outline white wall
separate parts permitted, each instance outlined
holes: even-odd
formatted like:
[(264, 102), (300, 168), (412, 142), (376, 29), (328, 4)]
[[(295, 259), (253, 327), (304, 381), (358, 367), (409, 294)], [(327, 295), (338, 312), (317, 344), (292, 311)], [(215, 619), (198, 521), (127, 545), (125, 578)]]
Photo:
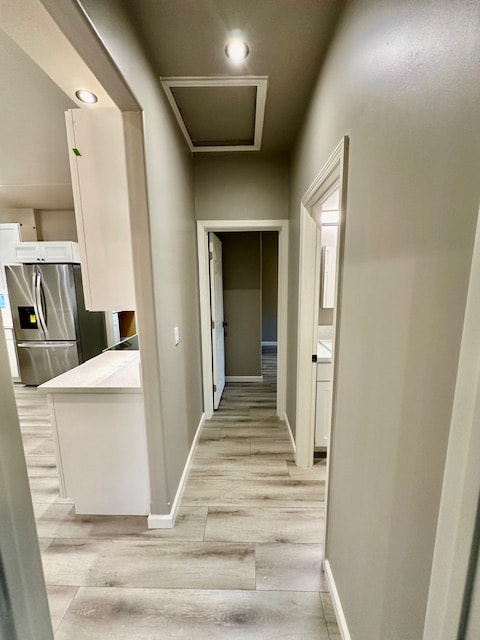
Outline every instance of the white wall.
[(286, 158), (271, 156), (257, 156), (251, 153), (226, 155), (213, 153), (209, 155), (204, 155), (194, 158), (195, 201), (196, 215), (198, 220), (237, 219), (253, 220), (264, 219), (283, 219), (288, 217), (289, 167)]
[[(337, 416), (334, 428), (326, 555), (329, 559), (351, 635), (356, 640), (417, 640), (422, 637), (437, 518), (478, 203), (480, 166), (478, 61), (479, 57), (479, 14), (476, 0), (399, 2), (395, 0), (351, 0), (346, 7), (326, 59), (296, 151), (291, 194), (290, 306), (296, 308), (298, 293), (299, 201), (344, 134), (350, 141), (345, 259), (338, 367)], [(296, 316), (290, 315), (287, 413), (291, 424), (295, 416)]]
[[(157, 78), (149, 66), (140, 41), (134, 33), (116, 0), (99, 3), (92, 0), (83, 0), (82, 4), (142, 109), (145, 138), (145, 158), (148, 195), (150, 246), (145, 246), (137, 259), (144, 261), (144, 255), (150, 251), (153, 289), (143, 294), (149, 305), (143, 312), (154, 316), (154, 334), (148, 337), (141, 333), (142, 359), (157, 357), (148, 380), (144, 380), (146, 402), (157, 408), (160, 397), (159, 415), (147, 426), (152, 484), (152, 512), (160, 514), (170, 510), (196, 429), (202, 414), (202, 393), (197, 262), (196, 257), (196, 231), (194, 214), (192, 160)], [(177, 325), (180, 331), (180, 345), (176, 347), (174, 341), (174, 329)], [(135, 217), (132, 222), (132, 234), (138, 233)]]

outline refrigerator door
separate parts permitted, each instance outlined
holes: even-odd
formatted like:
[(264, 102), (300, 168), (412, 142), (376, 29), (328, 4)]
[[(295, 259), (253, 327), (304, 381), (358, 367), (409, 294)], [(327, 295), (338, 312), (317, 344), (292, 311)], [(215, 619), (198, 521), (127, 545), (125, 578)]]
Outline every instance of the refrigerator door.
[(55, 342), (36, 342), (30, 341), (17, 343), (17, 349), (18, 357), (21, 373), (21, 382), (27, 385), (39, 385), (78, 365), (79, 363), (77, 343), (75, 341)]
[(77, 309), (72, 265), (66, 264), (47, 264), (41, 265), (30, 264), (22, 265), (6, 266), (6, 273), (12, 311), (15, 334), (17, 341), (26, 340), (77, 340), (77, 329), (76, 325)]

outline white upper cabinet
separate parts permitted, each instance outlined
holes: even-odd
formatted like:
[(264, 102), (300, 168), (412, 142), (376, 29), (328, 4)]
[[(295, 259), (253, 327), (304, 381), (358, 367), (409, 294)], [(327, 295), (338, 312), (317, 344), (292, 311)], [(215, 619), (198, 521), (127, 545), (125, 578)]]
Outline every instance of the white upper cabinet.
[(80, 249), (86, 309), (94, 311), (135, 310), (135, 302), (128, 191), (124, 133), (122, 114), (118, 109), (73, 109), (66, 112), (67, 134), (77, 230)]
[(24, 263), (42, 262), (51, 263), (80, 263), (80, 258), (79, 247), (78, 243), (69, 241), (37, 241), (33, 242), (20, 242), (15, 244), (15, 262)]

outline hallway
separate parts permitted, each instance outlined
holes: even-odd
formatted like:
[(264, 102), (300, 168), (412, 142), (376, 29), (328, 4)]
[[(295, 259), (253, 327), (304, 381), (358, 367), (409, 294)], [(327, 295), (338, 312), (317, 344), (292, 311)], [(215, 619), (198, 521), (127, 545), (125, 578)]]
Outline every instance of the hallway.
[(148, 530), (144, 517), (75, 516), (72, 504), (59, 498), (53, 446), (45, 397), (29, 387), (15, 387), (56, 640), (133, 640), (175, 638), (201, 639), (235, 639), (336, 640), (340, 638), (320, 569), (324, 507), (325, 467), (322, 461), (311, 470), (296, 468), (287, 428), (275, 417), (275, 352), (267, 347), (263, 383), (227, 385), (218, 413), (203, 427), (174, 530)]

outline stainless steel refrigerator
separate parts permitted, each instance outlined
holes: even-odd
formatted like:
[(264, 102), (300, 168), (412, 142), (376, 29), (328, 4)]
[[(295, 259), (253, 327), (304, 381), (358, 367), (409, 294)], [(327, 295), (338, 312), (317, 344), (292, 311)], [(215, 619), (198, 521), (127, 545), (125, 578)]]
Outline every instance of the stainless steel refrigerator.
[(26, 385), (38, 385), (74, 367), (101, 352), (106, 346), (106, 337), (104, 316), (102, 312), (85, 311), (80, 265), (76, 264), (22, 264), (5, 267), (8, 291), (10, 299), (21, 380)]

